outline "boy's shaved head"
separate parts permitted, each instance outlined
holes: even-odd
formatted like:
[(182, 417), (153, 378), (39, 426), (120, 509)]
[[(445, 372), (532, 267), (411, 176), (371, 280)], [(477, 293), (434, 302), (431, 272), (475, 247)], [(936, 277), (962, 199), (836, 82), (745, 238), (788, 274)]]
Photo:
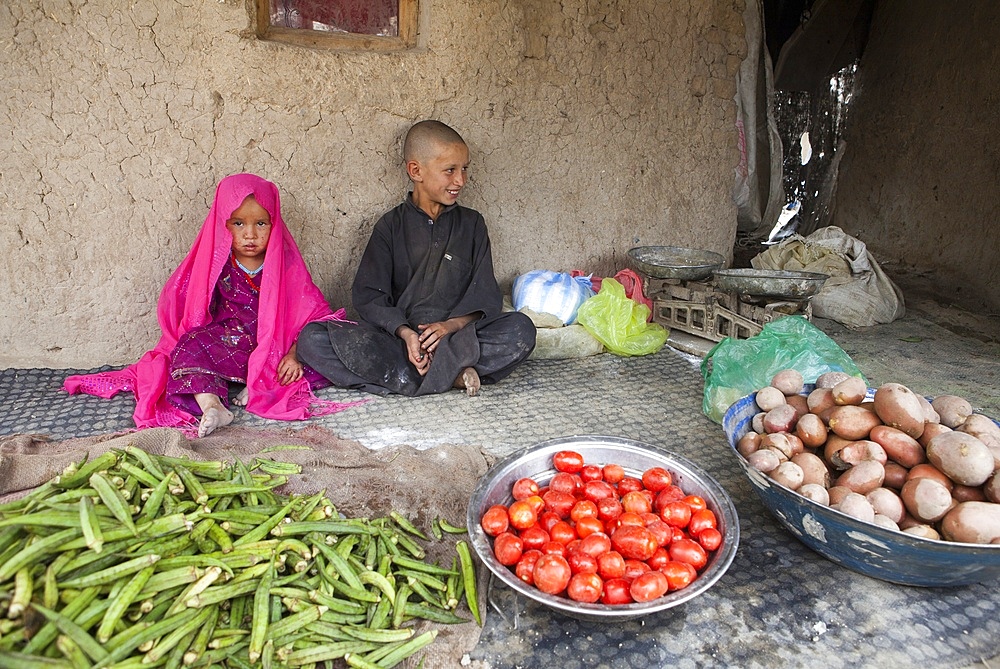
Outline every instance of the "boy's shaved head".
[(427, 120), (416, 123), (412, 126), (405, 137), (403, 149), (403, 155), (405, 163), (413, 160), (424, 162), (436, 154), (438, 147), (456, 143), (465, 144), (463, 138), (453, 129), (440, 121), (432, 120)]

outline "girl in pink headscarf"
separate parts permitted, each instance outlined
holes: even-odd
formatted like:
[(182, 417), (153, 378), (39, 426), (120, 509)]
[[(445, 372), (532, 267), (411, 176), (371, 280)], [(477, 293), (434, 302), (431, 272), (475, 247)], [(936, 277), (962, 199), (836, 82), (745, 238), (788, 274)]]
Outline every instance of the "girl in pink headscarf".
[(124, 389), (136, 394), (135, 424), (140, 428), (160, 426), (192, 427), (197, 422), (199, 436), (204, 436), (234, 420), (229, 407), (229, 383), (246, 384), (233, 402), (264, 418), (294, 420), (337, 411), (355, 405), (318, 400), (311, 391), (329, 383), (297, 359), (295, 342), (301, 327), (314, 320), (343, 320), (344, 310), (333, 313), (313, 280), (281, 216), (279, 195), (276, 185), (250, 173), (224, 178), (218, 186), (213, 205), (187, 257), (169, 278), (158, 300), (158, 318), (162, 332), (159, 342), (137, 362), (119, 371), (69, 377), (63, 387), (70, 393), (82, 392), (107, 398)]

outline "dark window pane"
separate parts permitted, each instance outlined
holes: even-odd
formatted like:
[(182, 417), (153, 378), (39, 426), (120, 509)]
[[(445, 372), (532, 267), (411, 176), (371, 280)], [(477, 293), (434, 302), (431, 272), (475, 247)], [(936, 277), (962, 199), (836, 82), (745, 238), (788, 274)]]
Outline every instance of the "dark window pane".
[(271, 25), (276, 26), (331, 32), (342, 32), (393, 37), (398, 36), (399, 4), (398, 0), (270, 0)]

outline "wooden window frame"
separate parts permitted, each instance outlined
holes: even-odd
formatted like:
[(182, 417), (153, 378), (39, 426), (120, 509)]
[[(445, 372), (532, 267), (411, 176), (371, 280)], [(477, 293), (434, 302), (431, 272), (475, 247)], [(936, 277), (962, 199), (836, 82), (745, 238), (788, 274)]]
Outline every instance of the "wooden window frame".
[(378, 52), (400, 51), (413, 48), (416, 44), (418, 16), (418, 0), (399, 0), (398, 36), (390, 37), (352, 33), (334, 33), (278, 26), (272, 26), (270, 22), (270, 0), (256, 0), (256, 34), (259, 39), (299, 46), (331, 50), (369, 51)]

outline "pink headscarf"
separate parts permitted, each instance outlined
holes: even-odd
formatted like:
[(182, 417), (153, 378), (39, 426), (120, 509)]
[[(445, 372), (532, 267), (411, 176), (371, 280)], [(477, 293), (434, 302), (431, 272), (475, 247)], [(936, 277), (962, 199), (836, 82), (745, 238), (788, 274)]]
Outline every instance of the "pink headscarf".
[(157, 312), (162, 334), (156, 346), (135, 363), (119, 371), (67, 377), (63, 388), (71, 394), (81, 392), (107, 398), (122, 390), (132, 390), (136, 396), (135, 422), (138, 428), (189, 426), (196, 422), (193, 416), (169, 403), (165, 394), (171, 353), (182, 334), (210, 321), (209, 307), (217, 280), (232, 250), (232, 236), (224, 223), (250, 194), (271, 215), (272, 228), (267, 248), (258, 309), (258, 345), (249, 357), (247, 382), (248, 396), (247, 410), (266, 419), (299, 420), (310, 416), (333, 413), (357, 404), (323, 401), (315, 398), (305, 378), (283, 387), (277, 380), (277, 367), (280, 360), (288, 352), (304, 325), (316, 320), (344, 320), (344, 309), (333, 313), (321, 292), (314, 283), (297, 247), (281, 217), (279, 192), (273, 183), (251, 174), (238, 174), (224, 178), (218, 185), (212, 207), (189, 253), (166, 282), (159, 299)]

